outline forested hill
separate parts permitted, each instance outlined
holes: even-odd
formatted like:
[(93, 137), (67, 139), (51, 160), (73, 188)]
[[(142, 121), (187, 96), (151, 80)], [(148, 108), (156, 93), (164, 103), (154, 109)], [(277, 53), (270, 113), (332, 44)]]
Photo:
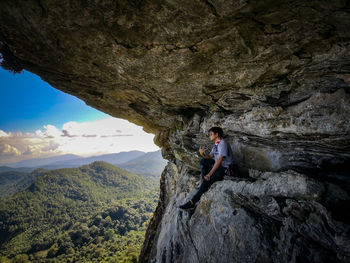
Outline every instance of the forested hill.
[(147, 222), (155, 208), (158, 199), (159, 179), (139, 176), (105, 162), (97, 161), (77, 168), (65, 168), (43, 172), (39, 170), (42, 174), (35, 179), (33, 183), (23, 190), (3, 199), (0, 205), (0, 252), (5, 263), (7, 259), (15, 259), (15, 261), (54, 262), (82, 262), (86, 260), (96, 262), (118, 262), (134, 260), (137, 256), (144, 237)]
[(48, 171), (45, 169), (37, 168), (39, 169), (36, 169), (30, 173), (17, 171), (12, 171), (0, 172), (0, 199), (15, 193), (27, 187), (38, 177)]

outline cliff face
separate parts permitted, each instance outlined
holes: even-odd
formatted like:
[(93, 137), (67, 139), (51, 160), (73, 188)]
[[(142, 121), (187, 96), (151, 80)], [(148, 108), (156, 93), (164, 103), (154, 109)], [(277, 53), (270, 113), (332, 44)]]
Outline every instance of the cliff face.
[[(155, 143), (162, 147), (162, 154), (169, 162), (161, 177), (161, 193), (159, 203), (148, 229), (140, 260), (144, 262), (350, 262), (349, 192), (350, 130), (350, 7), (348, 1), (213, 1), (98, 1), (0, 1), (0, 51), (3, 56), (3, 67), (19, 72), (23, 68), (35, 73), (54, 87), (83, 99), (87, 104), (113, 116), (124, 118), (144, 127), (145, 131), (156, 134)], [(234, 151), (237, 173), (243, 177), (216, 182), (202, 197), (195, 211), (187, 212), (176, 208), (196, 192), (195, 184), (200, 180), (198, 149), (200, 145), (212, 146), (207, 137), (207, 130), (213, 125), (222, 127)]]

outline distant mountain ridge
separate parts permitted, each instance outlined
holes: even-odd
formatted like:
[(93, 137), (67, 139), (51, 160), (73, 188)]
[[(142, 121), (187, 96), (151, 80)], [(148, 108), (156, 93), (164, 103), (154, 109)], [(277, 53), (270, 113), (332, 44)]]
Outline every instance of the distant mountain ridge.
[(3, 166), (11, 167), (12, 168), (29, 167), (33, 167), (42, 166), (50, 164), (54, 162), (63, 161), (67, 161), (78, 158), (82, 158), (81, 156), (72, 154), (63, 154), (65, 155), (53, 156), (55, 157), (37, 158), (33, 158), (17, 162), (4, 164)]
[(55, 170), (58, 167), (66, 167), (74, 165), (76, 167), (94, 162), (95, 161), (103, 161), (116, 164), (122, 163), (138, 157), (146, 153), (141, 151), (123, 151), (123, 152), (107, 154), (100, 155), (87, 157), (83, 157), (78, 155), (71, 154), (67, 154), (58, 156), (43, 158), (34, 158), (12, 163), (5, 164), (4, 166), (12, 168), (16, 168), (29, 167), (34, 168), (41, 167), (43, 168), (53, 166)]
[(167, 160), (163, 159), (161, 152), (161, 150), (160, 150), (153, 152), (149, 152), (142, 155), (126, 162), (120, 164), (116, 163), (113, 164), (127, 170), (133, 173), (142, 175), (147, 176), (160, 176), (165, 167), (167, 163)]
[[(36, 179), (35, 175), (39, 171), (46, 171), (65, 168), (76, 168), (81, 166), (90, 164), (97, 161), (102, 161), (121, 168), (138, 175), (145, 176), (159, 177), (167, 164), (167, 160), (163, 159), (160, 150), (146, 153), (139, 151), (121, 152), (121, 153), (87, 157), (87, 158), (82, 157), (71, 159), (72, 155), (60, 158), (67, 161), (57, 161), (56, 157), (50, 159), (56, 162), (37, 167), (23, 167), (15, 168), (4, 166), (0, 167), (0, 199), (23, 189)], [(44, 163), (48, 163), (48, 158), (45, 158)], [(34, 159), (34, 163), (38, 163), (38, 159)], [(29, 160), (25, 163), (30, 164)]]

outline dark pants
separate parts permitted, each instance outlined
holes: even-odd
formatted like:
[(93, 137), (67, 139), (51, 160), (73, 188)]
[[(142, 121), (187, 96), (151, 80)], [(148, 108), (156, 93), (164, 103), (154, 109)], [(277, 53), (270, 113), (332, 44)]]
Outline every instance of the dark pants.
[(199, 200), (202, 194), (208, 190), (211, 185), (215, 182), (223, 179), (224, 177), (226, 168), (220, 165), (214, 173), (210, 176), (210, 180), (208, 181), (203, 177), (208, 174), (214, 165), (215, 163), (214, 159), (208, 159), (202, 158), (200, 162), (201, 174), (202, 180), (203, 178), (202, 183), (199, 188), (197, 193), (192, 197), (192, 201), (195, 203)]

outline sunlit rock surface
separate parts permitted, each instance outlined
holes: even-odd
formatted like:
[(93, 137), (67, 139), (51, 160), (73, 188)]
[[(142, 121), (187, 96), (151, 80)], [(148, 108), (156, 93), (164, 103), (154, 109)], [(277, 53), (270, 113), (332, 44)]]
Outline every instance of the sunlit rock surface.
[[(89, 105), (113, 116), (124, 118), (144, 127), (145, 131), (156, 134), (155, 143), (162, 147), (163, 156), (170, 161), (161, 177), (161, 191), (159, 203), (147, 231), (140, 258), (141, 262), (350, 262), (349, 201), (350, 121), (350, 6), (348, 1), (233, 1), (211, 1), (0, 1), (0, 51), (3, 57), (3, 67), (18, 72), (25, 69), (37, 74), (54, 87), (82, 99)], [(207, 131), (213, 125), (221, 126), (235, 153), (236, 174), (244, 178), (215, 183), (202, 197), (195, 211), (191, 213), (179, 210), (176, 206), (184, 202), (196, 191), (195, 186), (200, 179), (198, 147), (203, 144), (210, 150)]]

